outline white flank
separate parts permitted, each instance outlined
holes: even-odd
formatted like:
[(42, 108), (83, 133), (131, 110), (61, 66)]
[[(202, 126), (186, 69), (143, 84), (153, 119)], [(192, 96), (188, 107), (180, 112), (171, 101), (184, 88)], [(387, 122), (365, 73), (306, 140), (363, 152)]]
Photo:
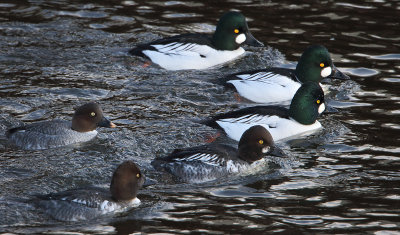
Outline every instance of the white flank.
[(236, 76), (242, 80), (231, 80), (227, 82), (234, 85), (237, 91), (241, 96), (254, 102), (261, 103), (272, 103), (288, 101), (292, 99), (294, 95), (301, 85), (300, 83), (294, 81), (288, 77), (270, 72), (260, 72), (253, 74), (246, 74), (238, 75)]
[(101, 203), (100, 208), (102, 210), (107, 210), (109, 207), (109, 203), (108, 205), (109, 201), (105, 200)]
[(105, 200), (100, 204), (99, 208), (103, 215), (104, 214), (112, 212), (120, 212), (130, 208), (130, 207), (134, 206), (138, 206), (141, 202), (136, 196), (135, 198), (127, 202), (127, 204), (124, 204), (116, 202)]
[(321, 75), (321, 76), (325, 78), (326, 77), (330, 75), (331, 75), (332, 71), (332, 69), (329, 65), (329, 67), (327, 67), (323, 69), (322, 68)]
[(97, 130), (90, 131), (86, 132), (78, 132), (71, 129), (71, 133), (68, 137), (68, 138), (65, 142), (65, 144), (71, 144), (76, 143), (89, 141), (90, 140), (97, 136), (98, 133)]
[(323, 103), (321, 104), (320, 105), (318, 109), (318, 113), (320, 114), (325, 111), (325, 104)]
[(228, 172), (233, 173), (237, 173), (243, 170), (244, 167), (245, 169), (245, 166), (239, 164), (235, 164), (235, 162), (231, 160), (228, 160), (226, 163), (226, 165)]
[(216, 121), (221, 128), (223, 128), (229, 137), (239, 142), (241, 136), (245, 131), (251, 127), (256, 125), (260, 125), (266, 128), (271, 134), (274, 140), (276, 141), (307, 132), (309, 132), (321, 128), (321, 124), (317, 121), (310, 125), (303, 125), (292, 119), (281, 118), (277, 116), (248, 115), (239, 118), (235, 118), (223, 119)]
[(141, 203), (140, 199), (139, 199), (136, 197), (130, 201), (130, 204), (134, 206), (137, 205), (139, 205)]
[(144, 50), (143, 53), (151, 59), (155, 63), (168, 70), (202, 69), (204, 69), (218, 65), (227, 62), (236, 58), (244, 53), (245, 51), (242, 47), (232, 51), (222, 51), (216, 50), (208, 46), (204, 45), (199, 45), (190, 43), (186, 44), (182, 43), (171, 43), (166, 45), (151, 45), (157, 49), (157, 51), (148, 50)]
[(246, 38), (245, 34), (241, 34), (237, 36), (235, 40), (236, 43), (240, 45), (241, 44), (246, 41)]
[(64, 144), (72, 144), (81, 142), (85, 142), (90, 140), (97, 136), (98, 133), (97, 130), (90, 131), (86, 132), (78, 132), (71, 129), (70, 130), (66, 130), (66, 133), (63, 134), (63, 137), (58, 137), (61, 138), (66, 138), (66, 140), (64, 140)]

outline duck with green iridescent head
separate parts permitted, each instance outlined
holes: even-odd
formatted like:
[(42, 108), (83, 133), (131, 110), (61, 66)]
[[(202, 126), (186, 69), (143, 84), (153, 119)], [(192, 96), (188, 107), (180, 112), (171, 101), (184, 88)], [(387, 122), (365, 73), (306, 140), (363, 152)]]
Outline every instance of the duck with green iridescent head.
[(307, 133), (311, 133), (321, 128), (321, 124), (317, 119), (321, 113), (325, 110), (324, 92), (317, 82), (306, 82), (297, 91), (292, 100), (289, 109), (279, 106), (270, 105), (266, 106), (259, 106), (249, 107), (234, 111), (217, 115), (208, 120), (204, 121), (205, 124), (214, 128), (221, 129), (231, 138), (238, 141), (243, 133), (252, 126), (260, 125), (266, 128), (271, 134), (274, 140), (276, 141)]
[(242, 72), (230, 75), (223, 79), (226, 85), (233, 86), (237, 91), (241, 97), (256, 103), (277, 103), (290, 102), (298, 89), (300, 88), (303, 83), (310, 82), (315, 82), (319, 83), (326, 78), (330, 78), (344, 80), (351, 79), (347, 75), (341, 72), (333, 63), (329, 52), (324, 46), (318, 45), (314, 45), (309, 47), (304, 51), (297, 64), (296, 69), (282, 68), (276, 67), (264, 69)]
[(252, 46), (263, 46), (263, 44), (254, 38), (250, 32), (245, 17), (239, 12), (226, 12), (220, 19), (213, 35), (206, 34), (194, 33), (179, 35), (167, 38), (160, 39), (152, 42), (138, 45), (129, 51), (129, 54), (144, 57), (149, 59), (163, 68), (169, 70), (205, 69), (226, 63), (235, 59), (244, 54), (245, 50), (241, 46), (245, 44)]

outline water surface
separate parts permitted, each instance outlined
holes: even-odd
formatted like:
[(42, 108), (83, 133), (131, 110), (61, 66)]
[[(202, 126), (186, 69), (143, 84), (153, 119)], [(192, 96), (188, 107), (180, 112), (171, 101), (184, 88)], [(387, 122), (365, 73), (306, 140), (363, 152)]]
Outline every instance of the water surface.
[[(157, 233), (262, 233), (359, 233), (388, 234), (400, 232), (400, 126), (399, 122), (400, 86), (400, 40), (399, 27), (400, 3), (396, 1), (277, 1), (65, 1), (10, 0), (0, 3), (0, 130), (3, 134), (6, 129), (23, 122), (27, 123), (54, 118), (70, 119), (74, 108), (93, 99), (101, 104), (106, 115), (120, 127), (116, 129), (100, 129), (98, 137), (89, 143), (42, 151), (16, 150), (7, 145), (4, 135), (0, 135), (0, 232), (35, 233), (50, 231), (99, 233), (132, 232)], [(92, 184), (108, 187), (111, 175), (116, 166), (124, 160), (132, 159), (140, 165), (150, 179), (157, 181), (161, 175), (150, 167), (153, 157), (166, 155), (174, 149), (203, 144), (205, 136), (216, 133), (213, 129), (201, 125), (193, 121), (218, 113), (250, 105), (244, 102), (238, 103), (233, 92), (214, 82), (220, 77), (238, 71), (279, 65), (293, 67), (304, 49), (311, 44), (322, 44), (328, 48), (336, 66), (351, 76), (351, 82), (327, 81), (331, 86), (327, 99), (332, 110), (338, 110), (320, 117), (324, 130), (310, 137), (279, 143), (290, 155), (290, 160), (281, 163), (282, 168), (259, 174), (197, 185), (159, 183), (146, 188), (138, 195), (143, 203), (140, 208), (117, 216), (76, 223), (64, 223), (53, 220), (23, 201), (35, 194), (44, 194)], [(266, 44), (266, 48), (250, 48), (245, 57), (223, 67), (204, 71), (188, 71), (170, 72), (153, 65), (143, 68), (144, 60), (128, 56), (125, 52), (136, 44), (171, 35), (192, 32), (212, 32), (219, 17), (228, 10), (241, 10), (247, 18), (254, 36)], [(222, 136), (219, 141), (236, 144)]]

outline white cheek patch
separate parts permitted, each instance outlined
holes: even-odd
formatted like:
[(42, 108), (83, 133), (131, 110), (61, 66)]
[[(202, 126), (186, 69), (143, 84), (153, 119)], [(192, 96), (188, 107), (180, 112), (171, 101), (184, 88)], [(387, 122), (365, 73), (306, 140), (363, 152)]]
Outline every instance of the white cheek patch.
[(325, 108), (325, 104), (323, 103), (319, 106), (318, 111), (318, 112), (320, 115), (323, 111), (324, 113)]
[(266, 153), (269, 152), (270, 148), (268, 145), (267, 147), (263, 148), (262, 149), (262, 153)]
[(321, 75), (322, 77), (326, 77), (330, 75), (331, 75), (332, 71), (332, 69), (329, 65), (329, 67), (327, 67), (323, 69), (322, 68)]
[(235, 40), (237, 44), (241, 44), (246, 41), (246, 37), (245, 34), (241, 34), (237, 36)]

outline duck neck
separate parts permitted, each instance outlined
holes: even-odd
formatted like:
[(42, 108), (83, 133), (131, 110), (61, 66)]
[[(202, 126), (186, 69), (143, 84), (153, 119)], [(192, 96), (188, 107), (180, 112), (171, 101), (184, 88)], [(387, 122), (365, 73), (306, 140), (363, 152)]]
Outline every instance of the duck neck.
[(253, 148), (249, 146), (242, 146), (238, 148), (240, 149), (239, 150), (238, 157), (242, 160), (247, 162), (250, 164), (254, 162), (255, 161), (262, 159), (263, 157), (261, 152), (255, 151), (255, 148)]
[(221, 50), (228, 50), (230, 51), (235, 50), (239, 48), (239, 46), (234, 40), (230, 38), (225, 36), (224, 32), (221, 30), (217, 28), (212, 38), (212, 44), (216, 49)]
[(301, 124), (305, 125), (309, 125), (313, 124), (317, 120), (318, 114), (318, 109), (315, 105), (311, 105), (308, 103), (301, 100), (297, 100), (293, 99), (289, 109), (289, 116)]

